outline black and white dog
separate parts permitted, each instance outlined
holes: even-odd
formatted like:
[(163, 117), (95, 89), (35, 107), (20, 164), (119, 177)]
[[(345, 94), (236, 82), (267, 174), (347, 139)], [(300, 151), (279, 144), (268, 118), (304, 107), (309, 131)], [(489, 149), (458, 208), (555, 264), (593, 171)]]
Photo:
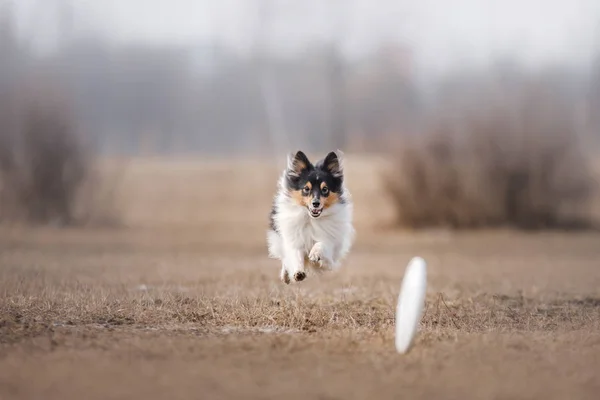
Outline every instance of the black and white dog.
[(281, 260), (282, 264), (280, 279), (288, 285), (291, 277), (295, 282), (304, 281), (308, 266), (317, 272), (333, 270), (339, 267), (341, 261), (351, 248), (355, 233), (352, 222), (353, 216), (353, 206), (350, 193), (344, 184), (344, 172), (341, 151), (331, 152), (323, 159), (313, 165), (301, 150), (288, 156), (287, 166), (279, 181), (279, 185), (270, 216), (270, 228), (267, 234), (269, 257)]

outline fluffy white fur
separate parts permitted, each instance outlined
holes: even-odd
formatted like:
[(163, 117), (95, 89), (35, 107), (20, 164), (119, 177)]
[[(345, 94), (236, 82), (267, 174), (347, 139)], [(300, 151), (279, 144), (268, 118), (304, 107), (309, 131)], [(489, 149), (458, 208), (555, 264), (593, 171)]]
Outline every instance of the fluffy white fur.
[(307, 208), (296, 203), (290, 196), (285, 186), (285, 182), (287, 170), (285, 170), (279, 181), (279, 190), (275, 197), (275, 203), (276, 213), (273, 220), (277, 231), (269, 229), (267, 237), (270, 258), (282, 260), (281, 278), (285, 283), (290, 278), (296, 281), (302, 280), (306, 272), (306, 267), (311, 267), (315, 271), (333, 270), (338, 268), (342, 260), (348, 253), (353, 243), (355, 234), (353, 226), (353, 206), (350, 192), (344, 185), (341, 201), (324, 210), (319, 218), (312, 218), (309, 214)]

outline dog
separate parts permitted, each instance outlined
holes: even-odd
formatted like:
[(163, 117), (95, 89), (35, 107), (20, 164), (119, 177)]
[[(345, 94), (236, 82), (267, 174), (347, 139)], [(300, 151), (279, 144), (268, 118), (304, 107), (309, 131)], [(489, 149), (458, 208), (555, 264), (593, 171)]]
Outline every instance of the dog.
[(270, 214), (270, 224), (267, 234), (269, 257), (281, 260), (282, 264), (280, 278), (285, 284), (289, 284), (291, 277), (296, 283), (306, 279), (308, 268), (316, 272), (333, 271), (340, 267), (341, 262), (350, 250), (354, 240), (355, 232), (353, 225), (353, 208), (352, 197), (344, 182), (343, 153), (339, 151), (329, 152), (324, 159), (320, 160), (313, 165), (303, 151), (288, 154), (287, 165), (280, 178)]

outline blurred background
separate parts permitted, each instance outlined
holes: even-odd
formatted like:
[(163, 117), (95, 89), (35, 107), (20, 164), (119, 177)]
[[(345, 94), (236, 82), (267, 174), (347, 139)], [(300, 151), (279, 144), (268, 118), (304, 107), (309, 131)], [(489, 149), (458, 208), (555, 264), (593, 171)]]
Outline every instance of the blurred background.
[[(364, 399), (377, 393), (377, 398), (460, 398), (597, 399), (600, 391), (600, 232), (600, 0), (569, 0), (0, 0), (0, 399), (189, 399), (191, 393), (208, 393), (207, 398)], [(288, 286), (279, 281), (279, 261), (267, 258), (266, 236), (270, 209), (287, 153), (300, 148), (314, 161), (339, 148), (344, 152), (345, 180), (353, 198), (356, 241), (340, 273), (322, 274)], [(395, 305), (406, 264), (417, 254), (427, 260), (427, 298), (414, 351), (400, 358), (393, 350)]]
[[(581, 216), (595, 189), (595, 153), (599, 135), (600, 73), (600, 3), (594, 0), (552, 1), (454, 1), (381, 1), (195, 0), (89, 0), (0, 0), (0, 219), (71, 224), (92, 220), (117, 221), (116, 211), (96, 210), (113, 203), (117, 185), (140, 168), (140, 160), (172, 159), (222, 160), (242, 157), (260, 159), (279, 168), (286, 152), (298, 148), (320, 155), (337, 148), (362, 158), (354, 164), (359, 181), (360, 188), (371, 187), (364, 181), (381, 182), (399, 225), (468, 227), (510, 224), (522, 227), (589, 226), (589, 216)], [(191, 177), (175, 182), (166, 176), (163, 183), (187, 198), (191, 195), (176, 187), (189, 186)], [(149, 182), (131, 203), (148, 200), (148, 194), (161, 185)], [(165, 172), (165, 168), (144, 166), (154, 178)], [(186, 166), (187, 170), (207, 171), (208, 165)], [(236, 176), (218, 175), (217, 180), (230, 179), (232, 187)], [(266, 199), (275, 184), (264, 183)], [(111, 158), (111, 168), (97, 165)], [(191, 218), (182, 214), (179, 223)]]

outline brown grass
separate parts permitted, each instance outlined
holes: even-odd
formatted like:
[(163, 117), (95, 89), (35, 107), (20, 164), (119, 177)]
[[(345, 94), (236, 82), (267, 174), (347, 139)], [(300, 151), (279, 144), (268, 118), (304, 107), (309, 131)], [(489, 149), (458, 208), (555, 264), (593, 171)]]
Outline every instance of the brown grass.
[(589, 154), (582, 146), (581, 130), (572, 107), (545, 86), (530, 81), (524, 88), (480, 89), (471, 101), (450, 105), (447, 114), (439, 117), (428, 132), (405, 144), (396, 154), (398, 161), (393, 169), (385, 177), (386, 186), (394, 204), (399, 225), (418, 228), (423, 227), (473, 228), (507, 226), (525, 229), (574, 229), (589, 228), (597, 225), (589, 216), (589, 202), (596, 191)]
[[(520, 234), (503, 231), (459, 234), (383, 232), (373, 227), (393, 214), (390, 208), (367, 202), (379, 188), (355, 184), (377, 174), (379, 161), (348, 156), (349, 182), (356, 204), (358, 242), (340, 273), (311, 277), (300, 284), (287, 286), (278, 281), (278, 264), (266, 257), (265, 233), (272, 192), (280, 169), (248, 161), (208, 162), (133, 160), (119, 188), (127, 229), (4, 229), (0, 231), (0, 398), (22, 399), (109, 398), (317, 398), (483, 398), (596, 398), (600, 385), (596, 372), (600, 366), (600, 287), (598, 235), (592, 232), (573, 234), (554, 233)], [(414, 255), (421, 255), (429, 262), (426, 307), (416, 345), (405, 357), (395, 353), (393, 343), (394, 307), (406, 263)], [(198, 200), (209, 186), (220, 201), (208, 210), (199, 211)], [(244, 194), (250, 185), (256, 191), (250, 204)], [(235, 174), (226, 172), (233, 164)]]

